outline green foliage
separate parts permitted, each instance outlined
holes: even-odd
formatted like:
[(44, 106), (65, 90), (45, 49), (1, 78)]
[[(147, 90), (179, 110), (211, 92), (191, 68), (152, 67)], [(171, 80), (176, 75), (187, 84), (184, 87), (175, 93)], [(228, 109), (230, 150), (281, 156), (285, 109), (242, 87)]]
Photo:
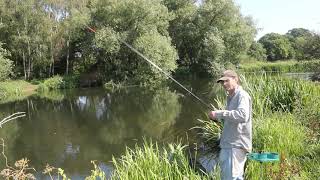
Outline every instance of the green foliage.
[(320, 110), (319, 112), (320, 106), (320, 95), (319, 97), (320, 91), (319, 84), (317, 84), (310, 82), (304, 82), (299, 86), (300, 90), (298, 98), (295, 104), (294, 114), (296, 115), (296, 118), (300, 120), (304, 125), (308, 127), (311, 131), (309, 136), (311, 141), (315, 141), (316, 142), (320, 140)]
[(63, 76), (63, 83), (61, 87), (63, 89), (70, 89), (79, 87), (79, 82), (80, 76), (78, 75), (66, 75), (68, 76)]
[[(200, 121), (199, 125), (192, 128), (198, 130), (198, 139), (197, 137), (198, 144), (201, 144), (205, 146), (206, 147), (204, 152), (199, 152), (199, 154), (213, 154), (212, 157), (216, 156), (219, 154), (220, 150), (219, 144), (220, 142), (220, 138), (223, 127), (222, 123), (220, 122), (210, 120), (208, 117), (205, 118), (209, 120), (204, 120), (198, 119), (199, 123)], [(198, 152), (195, 153), (198, 154)]]
[(43, 83), (39, 85), (38, 90), (41, 91), (45, 91), (49, 90), (60, 89), (63, 85), (63, 78), (60, 76), (57, 75), (53, 77), (45, 80)]
[(164, 2), (175, 15), (175, 19), (171, 21), (169, 31), (172, 36), (174, 44), (176, 44), (179, 56), (179, 66), (187, 66), (191, 72), (213, 76), (215, 76), (218, 68), (217, 67), (223, 66), (227, 63), (236, 63), (239, 59), (239, 55), (244, 54), (253, 40), (253, 36), (255, 32), (251, 18), (241, 16), (239, 10), (235, 5), (234, 2), (229, 0), (225, 1), (220, 0), (216, 1), (211, 0), (205, 1), (198, 7), (191, 1), (180, 2), (182, 1), (173, 2), (169, 0)]
[(221, 123), (210, 120), (206, 121), (199, 119), (198, 120), (200, 123), (200, 125), (195, 127), (194, 128), (203, 130), (202, 131), (201, 136), (206, 142), (212, 141), (216, 141), (219, 140), (221, 134), (222, 128), (222, 127)]
[(307, 42), (309, 42), (305, 44), (304, 48), (305, 54), (305, 58), (308, 59), (320, 59), (320, 34), (315, 34), (315, 35), (306, 39)]
[(241, 81), (244, 87), (248, 90), (252, 97), (253, 101), (253, 105), (254, 113), (255, 117), (261, 117), (275, 111), (281, 111), (292, 112), (294, 108), (294, 104), (299, 93), (299, 88), (302, 82), (298, 81), (291, 82), (293, 81), (291, 79), (285, 78), (278, 76), (271, 76), (264, 75), (260, 76), (249, 76), (248, 78), (242, 77)]
[(55, 76), (47, 79), (42, 83), (39, 84), (38, 91), (43, 92), (50, 90), (65, 89), (69, 89), (79, 87), (79, 76), (77, 75), (70, 75), (62, 77), (58, 75)]
[(271, 61), (287, 59), (294, 58), (295, 56), (293, 49), (289, 40), (286, 36), (275, 33), (269, 33), (260, 38), (258, 42), (261, 43), (266, 50), (267, 60)]
[[(57, 1), (53, 0), (39, 1), (33, 0), (3, 2), (0, 8), (1, 23), (0, 28), (1, 32), (0, 41), (4, 43), (3, 48), (11, 53), (10, 60), (5, 56), (0, 56), (0, 80), (7, 79), (9, 74), (12, 77), (23, 77), (28, 80), (35, 78), (47, 78), (57, 74), (79, 74), (97, 71), (104, 75), (103, 80), (123, 83), (135, 79), (143, 84), (161, 81), (165, 79), (146, 67), (140, 68), (140, 58), (131, 50), (118, 41), (120, 39), (132, 45), (145, 36), (153, 35), (162, 37), (161, 43), (163, 40), (168, 47), (162, 48), (154, 46), (165, 52), (157, 53), (165, 60), (170, 53), (175, 56), (174, 61), (178, 62), (179, 72), (192, 73), (209, 76), (216, 76), (219, 71), (230, 64), (237, 64), (242, 56), (246, 54), (258, 60), (265, 60), (265, 54), (261, 45), (252, 42), (256, 31), (252, 18), (242, 16), (237, 5), (231, 0), (207, 0), (197, 5), (194, 0), (128, 0), (124, 1), (108, 0)], [(294, 28), (285, 35), (281, 35), (273, 33), (265, 35), (259, 41), (266, 50), (267, 59), (272, 61), (293, 58), (310, 60), (320, 58), (320, 35), (303, 28)], [(156, 49), (148, 44), (142, 43), (140, 49), (152, 59)], [(173, 61), (171, 60), (160, 62), (159, 66), (172, 67), (167, 70), (171, 73), (178, 68), (172, 66)], [(145, 70), (146, 75), (141, 77)]]
[[(269, 167), (268, 174), (269, 178), (279, 177), (283, 178), (294, 177), (301, 179), (311, 179), (315, 176), (310, 173), (305, 173), (311, 171), (317, 174), (317, 170), (319, 159), (317, 157), (317, 150), (312, 147), (317, 147), (320, 138), (319, 133), (319, 115), (318, 110), (320, 107), (318, 95), (319, 93), (319, 85), (307, 81), (297, 80), (272, 76), (261, 76), (252, 75), (241, 78), (243, 86), (248, 90), (252, 97), (253, 102), (254, 120), (253, 124), (254, 136), (253, 141), (254, 151), (268, 151), (281, 153), (281, 157), (280, 166), (276, 165)], [(258, 173), (261, 165), (251, 162), (248, 167), (246, 177), (252, 179), (258, 178)], [(287, 111), (291, 111), (291, 113), (281, 111)], [(306, 149), (311, 150), (306, 152)]]
[(12, 62), (9, 58), (8, 60), (8, 56), (10, 56), (10, 52), (5, 49), (2, 48), (3, 45), (0, 41), (0, 81), (3, 81), (7, 79), (12, 72), (12, 67), (13, 67)]
[(248, 55), (259, 61), (263, 61), (267, 59), (266, 52), (266, 51), (261, 43), (255, 42), (253, 42), (248, 51)]
[(97, 54), (97, 50), (88, 48), (89, 53), (83, 55), (85, 59), (88, 55), (92, 56), (95, 61), (92, 65), (97, 65), (100, 72), (103, 72), (103, 79), (108, 82), (112, 80), (116, 83), (121, 82), (121, 83), (129, 81), (143, 85), (157, 83), (165, 79), (163, 75), (160, 75), (159, 71), (152, 67), (133, 51), (123, 44), (122, 41), (132, 45), (152, 61), (169, 73), (175, 69), (175, 62), (177, 57), (175, 48), (171, 45), (171, 40), (167, 30), (172, 17), (167, 8), (162, 4), (160, 0), (140, 0), (116, 1), (112, 0), (104, 1), (93, 1), (90, 7), (92, 16), (96, 18), (92, 20), (99, 29), (92, 43), (95, 43), (99, 49)]
[(198, 61), (200, 66), (198, 70), (197, 69), (198, 73), (202, 73), (200, 72), (206, 73), (214, 77), (215, 77), (220, 74), (221, 69), (223, 66), (224, 62), (223, 62), (226, 49), (224, 41), (222, 37), (222, 35), (217, 29), (206, 33), (205, 38), (203, 42), (203, 49)]
[(169, 151), (165, 149), (159, 149), (158, 144), (152, 144), (152, 142), (145, 142), (142, 148), (137, 146), (134, 150), (127, 149), (125, 154), (119, 159), (112, 159), (115, 167), (115, 171), (113, 172), (112, 179), (128, 179), (132, 180), (145, 179), (156, 179), (160, 178), (171, 179), (171, 178), (178, 179), (208, 179), (208, 177), (198, 175), (189, 165), (189, 163), (183, 151), (184, 147), (180, 144), (176, 145), (169, 145)]
[(105, 27), (105, 28), (98, 30), (95, 34), (95, 42), (98, 48), (100, 48), (107, 52), (105, 53), (109, 53), (111, 54), (116, 53), (119, 51), (120, 47), (119, 35), (111, 28)]
[(290, 41), (292, 46), (294, 49), (295, 53), (295, 57), (298, 59), (306, 59), (307, 57), (306, 45), (307, 45), (310, 38), (312, 39), (314, 34), (310, 31), (306, 29), (302, 28), (296, 28), (289, 30), (286, 34), (286, 35)]
[(318, 142), (317, 144), (310, 146), (307, 148), (305, 148), (306, 152), (302, 158), (301, 164), (302, 170), (301, 174), (306, 178), (303, 179), (318, 179), (316, 178), (320, 177), (320, 155), (319, 157), (320, 151), (320, 143)]
[(289, 61), (277, 61), (270, 63), (271, 62), (266, 62), (254, 61), (242, 63), (240, 66), (241, 71), (251, 73), (255, 72), (259, 73), (264, 72), (284, 73), (295, 72), (316, 72), (319, 70), (320, 64), (320, 60), (300, 61), (291, 60)]
[[(36, 89), (36, 86), (32, 85), (25, 81), (20, 80), (16, 81), (10, 81), (0, 82), (0, 103), (4, 103), (10, 101), (14, 101), (22, 99), (32, 94), (32, 91)], [(25, 90), (30, 90), (25, 92), (24, 92)]]
[[(264, 177), (268, 177), (268, 179), (272, 179), (276, 177), (283, 179), (295, 176), (299, 177), (301, 172), (297, 172), (298, 160), (301, 157), (305, 154), (305, 148), (309, 145), (306, 141), (307, 137), (307, 128), (303, 126), (301, 122), (296, 119), (292, 114), (288, 113), (274, 113), (260, 120), (256, 120), (254, 124), (253, 140), (254, 152), (276, 152), (280, 154), (280, 162), (272, 165), (264, 166), (265, 173)], [(246, 173), (246, 177), (249, 179), (259, 179), (259, 175), (261, 170), (261, 164), (256, 162), (250, 161), (247, 168)]]
[[(171, 46), (170, 39), (160, 35), (159, 33), (148, 33), (140, 37), (135, 41), (134, 45), (141, 53), (158, 66), (164, 71), (169, 73), (175, 70), (176, 66), (177, 52), (176, 54), (175, 48)], [(137, 62), (137, 67), (133, 72), (136, 82), (140, 83), (145, 82), (148, 84), (157, 84), (157, 80), (162, 80), (167, 78), (163, 73), (140, 57), (136, 58), (141, 62)]]
[(304, 148), (306, 144), (307, 132), (307, 128), (302, 125), (301, 121), (297, 121), (293, 115), (288, 113), (289, 114), (283, 113), (275, 113), (270, 116), (263, 119), (259, 125), (256, 125), (256, 128), (254, 130), (254, 146), (256, 151), (262, 151), (277, 152), (291, 158), (298, 157), (304, 154)]
[(287, 32), (286, 35), (289, 39), (290, 40), (296, 54), (296, 58), (299, 59), (309, 59), (307, 60), (315, 59), (319, 59), (320, 57), (320, 53), (319, 49), (320, 45), (320, 34), (318, 33), (312, 32), (306, 29), (300, 28), (295, 28)]

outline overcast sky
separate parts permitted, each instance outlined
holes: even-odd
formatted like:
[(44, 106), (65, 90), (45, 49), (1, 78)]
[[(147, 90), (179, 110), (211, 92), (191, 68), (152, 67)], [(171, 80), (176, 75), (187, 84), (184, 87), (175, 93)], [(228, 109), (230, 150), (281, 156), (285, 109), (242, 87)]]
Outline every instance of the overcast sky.
[(289, 30), (295, 28), (303, 28), (308, 29), (312, 31), (320, 32), (320, 0), (234, 0), (240, 7), (242, 15), (248, 15), (252, 16), (256, 23), (258, 28), (261, 28), (256, 38), (258, 39), (265, 34), (273, 32), (277, 33), (284, 34)]

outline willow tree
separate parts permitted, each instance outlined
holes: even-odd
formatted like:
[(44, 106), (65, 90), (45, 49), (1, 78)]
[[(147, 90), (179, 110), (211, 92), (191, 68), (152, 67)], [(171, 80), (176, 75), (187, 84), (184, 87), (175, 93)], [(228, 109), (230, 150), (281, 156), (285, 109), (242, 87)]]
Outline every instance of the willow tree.
[[(97, 30), (92, 39), (90, 46), (86, 46), (87, 49), (82, 58), (94, 57), (93, 60), (92, 66), (97, 66), (105, 80), (123, 81), (128, 80), (142, 84), (150, 82), (154, 83), (162, 80), (165, 76), (159, 76), (158, 71), (141, 59), (138, 55), (118, 40), (124, 41), (132, 45), (143, 53), (150, 59), (155, 61), (160, 67), (169, 72), (174, 70), (176, 67), (175, 63), (177, 58), (177, 54), (175, 48), (171, 44), (171, 39), (167, 30), (169, 26), (169, 21), (172, 17), (167, 8), (163, 5), (161, 0), (127, 0), (123, 1), (109, 0), (99, 0), (90, 3), (92, 21), (89, 25)], [(90, 36), (85, 37), (90, 39)], [(147, 80), (154, 79), (151, 81)]]
[(306, 59), (319, 58), (319, 54), (318, 56), (314, 56), (312, 52), (313, 51), (319, 49), (319, 46), (315, 45), (317, 44), (315, 43), (318, 35), (315, 33), (307, 29), (301, 28), (294, 28), (290, 30), (284, 35), (288, 38), (295, 53), (295, 56), (296, 58), (301, 60)]
[(287, 59), (294, 58), (295, 54), (295, 52), (293, 49), (289, 40), (285, 35), (281, 35), (276, 33), (269, 33), (260, 38), (258, 42), (261, 43), (266, 50), (267, 60), (271, 61)]
[(232, 0), (209, 0), (203, 1), (200, 5), (196, 5), (194, 1), (190, 0), (186, 1), (178, 0), (179, 1), (165, 0), (165, 3), (171, 11), (175, 14), (175, 18), (170, 22), (170, 33), (173, 38), (174, 42), (178, 49), (180, 66), (184, 66), (194, 72), (214, 75), (219, 68), (216, 68), (231, 62), (232, 63), (237, 63), (241, 54), (245, 53), (250, 46), (255, 33), (255, 29), (251, 19), (248, 17), (243, 17), (240, 13), (239, 9)]

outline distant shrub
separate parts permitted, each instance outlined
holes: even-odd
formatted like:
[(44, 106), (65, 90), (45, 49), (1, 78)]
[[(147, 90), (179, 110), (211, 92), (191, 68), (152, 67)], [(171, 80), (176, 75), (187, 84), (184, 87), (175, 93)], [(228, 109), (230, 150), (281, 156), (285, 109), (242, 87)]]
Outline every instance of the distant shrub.
[(58, 75), (55, 76), (47, 79), (42, 83), (40, 83), (38, 87), (38, 91), (44, 91), (60, 89), (67, 89), (79, 87), (79, 76), (74, 76), (76, 75), (62, 77)]
[(61, 87), (61, 88), (66, 89), (70, 89), (79, 87), (79, 82), (80, 76), (78, 75), (67, 75), (69, 76), (64, 76), (63, 79), (63, 83)]
[(56, 89), (61, 89), (59, 88), (63, 87), (63, 78), (61, 76), (57, 75), (55, 76), (44, 81), (44, 82), (39, 85), (38, 90), (41, 91), (51, 90)]

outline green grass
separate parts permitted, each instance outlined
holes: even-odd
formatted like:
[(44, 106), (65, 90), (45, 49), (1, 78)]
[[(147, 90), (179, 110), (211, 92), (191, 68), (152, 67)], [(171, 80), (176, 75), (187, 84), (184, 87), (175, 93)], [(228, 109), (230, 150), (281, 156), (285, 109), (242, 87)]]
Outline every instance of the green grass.
[(240, 64), (240, 70), (244, 72), (251, 72), (251, 73), (264, 71), (265, 72), (279, 72), (283, 73), (294, 72), (315, 72), (319, 70), (320, 64), (320, 60), (300, 61), (293, 60), (290, 60), (286, 61), (278, 61), (274, 62), (260, 61), (252, 61), (244, 62)]
[[(318, 147), (317, 145), (320, 141), (319, 131), (320, 117), (319, 109), (320, 109), (320, 85), (309, 81), (292, 79), (279, 76), (270, 76), (265, 75), (261, 76), (247, 76), (242, 78), (244, 88), (251, 94), (253, 101), (254, 119), (253, 126), (254, 133), (253, 146), (255, 151), (272, 151), (280, 153), (282, 157), (281, 162), (277, 164), (269, 165), (267, 175), (269, 180), (278, 177), (285, 179), (289, 178), (304, 179), (314, 179), (315, 175), (307, 172), (314, 172), (320, 174), (317, 170), (319, 161), (317, 150), (314, 146)], [(250, 162), (248, 168), (246, 175), (248, 179), (259, 179), (258, 174), (260, 167), (260, 163)]]
[(4, 103), (12, 101), (20, 100), (25, 98), (32, 94), (37, 87), (25, 81), (21, 80), (18, 80), (14, 81), (10, 81), (0, 82), (0, 103)]
[(142, 147), (136, 146), (135, 150), (127, 149), (125, 154), (119, 159), (112, 159), (115, 166), (115, 170), (112, 176), (112, 179), (130, 180), (153, 179), (208, 179), (208, 177), (197, 174), (194, 169), (191, 168), (185, 154), (183, 152), (184, 147), (180, 144), (176, 145), (171, 145), (170, 143), (168, 150), (166, 148), (160, 149), (157, 143), (152, 145), (152, 142), (145, 142)]

